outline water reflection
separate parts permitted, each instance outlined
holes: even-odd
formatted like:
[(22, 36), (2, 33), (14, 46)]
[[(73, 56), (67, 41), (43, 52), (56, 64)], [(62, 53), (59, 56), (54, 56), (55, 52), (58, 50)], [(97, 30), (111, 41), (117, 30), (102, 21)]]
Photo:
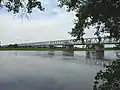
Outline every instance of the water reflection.
[[(90, 53), (90, 50), (88, 55), (86, 55), (86, 64), (93, 65), (98, 65), (102, 66), (106, 65), (110, 65), (110, 63), (114, 60), (104, 59), (104, 53), (102, 52), (98, 52), (96, 53), (95, 51), (91, 51)], [(102, 54), (101, 55), (101, 53), (102, 53)], [(100, 55), (100, 56), (99, 57), (99, 55)]]
[(23, 80), (12, 81), (4, 82), (0, 82), (0, 90), (59, 90), (58, 87), (59, 89), (58, 84), (54, 79), (49, 78), (45, 78), (43, 77), (42, 79), (34, 80), (30, 80), (32, 79), (26, 80), (27, 79)]
[(48, 51), (48, 55), (53, 56), (55, 55), (55, 51)]
[(13, 55), (18, 56), (18, 52), (13, 52)]
[(6, 52), (0, 54), (0, 58), (3, 58), (2, 55), (3, 54), (4, 57), (4, 53), (9, 53), (6, 55), (10, 55), (9, 56), (5, 56), (6, 58), (10, 56), (28, 56), (28, 57), (37, 56), (44, 58), (48, 59), (46, 58), (53, 59), (57, 59), (59, 58), (61, 60), (77, 60), (77, 64), (78, 62), (81, 63), (82, 63), (90, 65), (97, 65), (102, 66), (106, 64), (106, 65), (110, 65), (108, 64), (110, 63), (114, 60), (112, 60), (101, 58), (96, 58), (96, 52), (92, 51), (90, 52), (86, 52), (83, 56), (79, 55), (84, 52), (82, 52), (78, 54), (75, 53), (75, 51), (18, 51), (20, 52), (16, 51), (11, 51), (13, 52)]
[(86, 64), (93, 65), (100, 65), (98, 66), (110, 65), (110, 63), (114, 60), (104, 59), (100, 59), (92, 58), (88, 58), (84, 61), (86, 61)]
[[(96, 58), (96, 52), (91, 51), (93, 52), (89, 52), (89, 56), (87, 53), (86, 57), (81, 56), (79, 55), (75, 55), (74, 52), (70, 52), (64, 51), (62, 53), (62, 60), (77, 60), (77, 64), (78, 62), (81, 63), (82, 63), (90, 65), (98, 65), (99, 66), (110, 65), (110, 63), (114, 60), (104, 59), (103, 57), (99, 58)], [(85, 61), (85, 62), (84, 63), (84, 61)]]
[(49, 58), (60, 57), (58, 56), (63, 57), (74, 57), (78, 56), (82, 57), (86, 57), (86, 60), (88, 58), (89, 59), (111, 59), (109, 58), (113, 59), (117, 59), (116, 54), (113, 50), (110, 54), (108, 51), (104, 53), (106, 53), (106, 55), (103, 54), (102, 57), (100, 54), (99, 58), (97, 56), (95, 51), (91, 51), (87, 52), (86, 51), (82, 52), (83, 51), (79, 52), (81, 51), (18, 51), (20, 52), (16, 51), (10, 51), (13, 53), (9, 53), (9, 51), (7, 52), (5, 52), (12, 56), (30, 56), (28, 57), (33, 56), (39, 56), (44, 58), (48, 58), (51, 57)]
[(102, 68), (104, 64), (108, 64), (112, 61), (105, 59), (98, 59), (94, 58), (95, 54), (94, 53), (90, 54), (93, 55), (92, 58), (84, 57), (86, 56), (84, 52), (77, 52), (57, 51), (12, 51), (13, 52), (9, 51), (5, 52), (0, 52), (0, 77), (0, 90), (91, 90), (92, 86), (93, 79), (97, 72)]
[(65, 56), (74, 56), (74, 51), (62, 51), (62, 55)]
[(51, 58), (55, 56), (55, 51), (48, 51), (47, 55), (49, 56), (45, 56)]
[(104, 59), (104, 52), (100, 51), (102, 52), (98, 51), (100, 52), (92, 51), (86, 51), (86, 58), (93, 58), (100, 59)]

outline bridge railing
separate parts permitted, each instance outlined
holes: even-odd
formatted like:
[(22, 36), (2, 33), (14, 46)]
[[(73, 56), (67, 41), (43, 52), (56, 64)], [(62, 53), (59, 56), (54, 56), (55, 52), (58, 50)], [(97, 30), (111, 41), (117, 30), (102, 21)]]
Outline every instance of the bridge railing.
[(66, 40), (62, 40), (50, 41), (40, 42), (32, 43), (28, 43), (20, 44), (18, 45), (25, 46), (30, 46), (28, 45), (33, 46), (40, 46), (53, 45), (80, 45), (93, 44), (99, 44), (97, 43), (106, 44), (119, 44), (120, 42), (120, 41), (117, 41), (114, 39), (113, 38), (111, 39), (104, 37), (105, 38), (102, 37), (100, 41), (98, 38), (84, 38), (84, 44), (82, 40), (79, 40), (75, 41), (75, 39)]

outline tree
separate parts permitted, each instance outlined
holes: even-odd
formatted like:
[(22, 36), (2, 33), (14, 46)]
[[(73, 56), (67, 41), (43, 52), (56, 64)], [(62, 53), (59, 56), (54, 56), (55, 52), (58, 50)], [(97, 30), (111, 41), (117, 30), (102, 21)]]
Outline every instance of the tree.
[(106, 67), (105, 71), (102, 71), (98, 72), (95, 78), (94, 86), (93, 90), (120, 90), (120, 60), (116, 60), (118, 61), (113, 61), (111, 65), (107, 66)]
[(3, 8), (7, 8), (8, 10), (8, 12), (13, 11), (14, 14), (19, 13), (21, 12), (19, 11), (23, 11), (27, 13), (32, 13), (32, 9), (37, 7), (39, 10), (44, 11), (44, 8), (42, 6), (40, 1), (36, 0), (0, 0), (0, 7)]
[(72, 36), (77, 38), (78, 39), (82, 38), (85, 33), (84, 30), (86, 28), (90, 28), (90, 26), (94, 26), (96, 30), (95, 35), (97, 35), (99, 39), (102, 36), (99, 34), (103, 34), (107, 33), (109, 34), (108, 37), (111, 38), (115, 38), (115, 40), (119, 40), (120, 38), (120, 11), (119, 13), (120, 9), (120, 0), (59, 0), (60, 4), (59, 6), (61, 7), (66, 6), (67, 6), (67, 10), (70, 11), (74, 11), (76, 12), (76, 16), (77, 18), (74, 23), (75, 25), (73, 29), (72, 27), (72, 31), (70, 33)]
[(18, 44), (14, 44), (13, 47), (16, 48), (18, 47)]
[[(81, 39), (85, 33), (84, 30), (86, 28), (90, 28), (90, 26), (94, 26), (96, 30), (95, 35), (97, 35), (100, 40), (101, 34), (107, 33), (109, 34), (108, 37), (111, 38), (116, 38), (114, 39), (119, 40), (120, 38), (120, 21), (119, 23), (120, 17), (120, 12), (119, 14), (120, 8), (120, 0), (58, 0), (60, 3), (59, 7), (67, 6), (68, 11), (75, 11), (76, 13), (76, 15), (75, 15), (77, 18), (74, 23), (75, 25), (71, 32), (70, 31), (71, 36), (78, 38), (76, 39)], [(31, 13), (33, 8), (37, 8), (36, 7), (42, 11), (44, 11), (44, 8), (43, 8), (41, 3), (40, 0), (0, 0), (0, 7), (4, 7), (8, 9), (8, 11), (13, 11), (14, 14), (19, 13), (21, 11), (25, 11), (27, 13)]]

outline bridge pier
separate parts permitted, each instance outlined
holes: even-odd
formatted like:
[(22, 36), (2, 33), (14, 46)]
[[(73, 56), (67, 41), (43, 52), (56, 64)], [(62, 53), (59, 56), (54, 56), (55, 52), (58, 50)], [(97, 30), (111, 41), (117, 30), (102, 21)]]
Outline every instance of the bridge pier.
[(90, 58), (91, 56), (91, 52), (90, 51), (86, 51), (86, 58)]
[[(94, 45), (87, 45), (87, 49), (88, 49), (86, 52), (86, 57), (89, 58), (93, 57), (93, 53), (94, 53), (96, 58), (100, 58), (99, 59), (104, 57), (104, 45), (102, 44), (98, 44)], [(95, 51), (90, 50), (93, 49)]]
[(89, 50), (91, 47), (91, 45), (89, 43), (87, 46), (86, 44), (87, 51), (86, 52), (86, 56), (87, 58), (91, 58), (91, 51)]
[(102, 44), (99, 44), (95, 45), (96, 57), (97, 58), (103, 58), (104, 56), (104, 45)]
[(49, 45), (49, 48), (54, 49), (56, 47), (53, 45)]

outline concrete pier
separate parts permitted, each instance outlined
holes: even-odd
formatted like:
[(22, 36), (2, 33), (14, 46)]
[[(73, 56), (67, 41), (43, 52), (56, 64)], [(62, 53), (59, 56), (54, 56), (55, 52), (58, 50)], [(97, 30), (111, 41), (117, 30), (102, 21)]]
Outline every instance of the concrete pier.
[[(91, 57), (95, 57), (99, 59), (105, 58), (104, 57), (104, 45), (102, 44), (97, 44), (95, 45), (87, 45), (88, 51), (86, 51), (86, 57), (93, 58)], [(95, 51), (90, 51), (89, 49), (93, 49)], [(92, 46), (92, 47), (91, 48), (91, 46)]]
[(49, 48), (54, 49), (56, 47), (53, 45), (49, 45)]
[(104, 45), (102, 44), (97, 44), (95, 47), (96, 54), (96, 58), (103, 58), (104, 56)]

